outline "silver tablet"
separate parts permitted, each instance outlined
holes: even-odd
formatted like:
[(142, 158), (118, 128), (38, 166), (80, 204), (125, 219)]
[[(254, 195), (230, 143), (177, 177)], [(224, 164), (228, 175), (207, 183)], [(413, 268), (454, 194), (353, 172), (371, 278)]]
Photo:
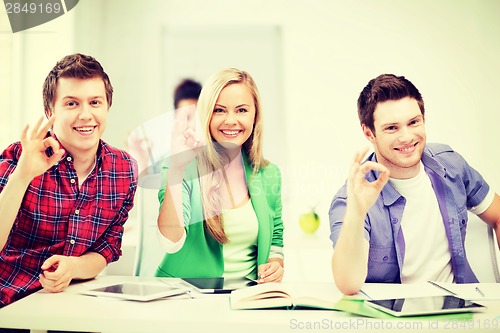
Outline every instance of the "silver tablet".
[(165, 285), (142, 283), (120, 283), (109, 286), (91, 289), (81, 292), (82, 294), (96, 296), (102, 296), (111, 297), (129, 300), (142, 301), (149, 301), (170, 296), (182, 294), (188, 292), (189, 288), (181, 286), (177, 284), (173, 285)]
[(396, 299), (374, 300), (366, 300), (366, 304), (377, 309), (397, 317), (428, 315), (435, 315), (452, 313), (475, 312), (482, 312), (487, 309), (485, 306), (463, 299), (453, 296), (435, 296), (433, 297), (417, 297)]

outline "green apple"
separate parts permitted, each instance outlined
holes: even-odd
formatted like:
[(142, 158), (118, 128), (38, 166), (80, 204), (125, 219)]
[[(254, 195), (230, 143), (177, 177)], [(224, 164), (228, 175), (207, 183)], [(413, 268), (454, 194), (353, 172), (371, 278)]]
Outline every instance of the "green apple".
[(320, 219), (317, 213), (313, 210), (312, 211), (300, 215), (299, 220), (299, 224), (303, 230), (307, 233), (314, 233), (317, 229), (319, 227)]

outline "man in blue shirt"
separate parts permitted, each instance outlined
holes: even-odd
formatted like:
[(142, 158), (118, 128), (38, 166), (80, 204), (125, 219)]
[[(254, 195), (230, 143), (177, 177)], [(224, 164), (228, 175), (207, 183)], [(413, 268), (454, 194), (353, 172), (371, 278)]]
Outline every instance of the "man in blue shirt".
[(346, 294), (355, 294), (365, 282), (396, 283), (411, 283), (431, 280), (445, 282), (470, 283), (478, 281), (467, 260), (464, 244), (468, 210), (476, 214), (494, 229), (500, 246), (500, 198), (489, 186), (477, 171), (470, 167), (464, 159), (447, 145), (426, 143), (424, 102), (418, 89), (404, 77), (385, 73), (370, 81), (360, 94), (358, 101), (358, 113), (364, 135), (373, 145), (374, 151), (363, 164), (366, 150), (356, 154), (346, 183), (334, 197), (329, 213), (331, 230), (331, 239), (335, 248), (332, 260), (332, 270), (338, 288)]

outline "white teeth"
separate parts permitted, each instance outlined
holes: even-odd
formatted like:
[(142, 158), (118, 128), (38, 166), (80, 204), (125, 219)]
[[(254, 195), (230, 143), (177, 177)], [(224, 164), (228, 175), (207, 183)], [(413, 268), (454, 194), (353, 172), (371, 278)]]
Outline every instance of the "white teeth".
[(414, 146), (409, 146), (411, 147), (402, 148), (398, 148), (399, 151), (406, 152), (413, 150)]
[(227, 135), (235, 135), (239, 133), (239, 131), (231, 131), (223, 130), (222, 132)]
[(93, 130), (95, 128), (93, 127), (75, 127), (76, 130), (80, 132), (89, 132)]

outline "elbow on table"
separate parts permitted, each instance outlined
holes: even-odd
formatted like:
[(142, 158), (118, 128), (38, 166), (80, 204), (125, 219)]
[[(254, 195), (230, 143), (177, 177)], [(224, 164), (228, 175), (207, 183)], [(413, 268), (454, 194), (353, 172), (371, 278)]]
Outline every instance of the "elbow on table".
[(363, 283), (362, 281), (357, 281), (351, 277), (352, 278), (346, 277), (338, 277), (334, 275), (334, 277), (335, 283), (337, 287), (343, 294), (348, 295), (353, 295), (357, 293), (361, 290)]
[(335, 265), (335, 261), (333, 258), (332, 263), (332, 271), (334, 280), (337, 287), (343, 294), (348, 295), (353, 295), (357, 293), (362, 287), (365, 281), (367, 272), (355, 272), (341, 265)]

